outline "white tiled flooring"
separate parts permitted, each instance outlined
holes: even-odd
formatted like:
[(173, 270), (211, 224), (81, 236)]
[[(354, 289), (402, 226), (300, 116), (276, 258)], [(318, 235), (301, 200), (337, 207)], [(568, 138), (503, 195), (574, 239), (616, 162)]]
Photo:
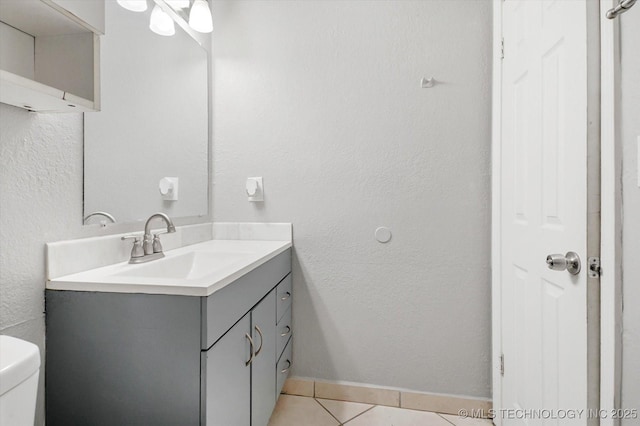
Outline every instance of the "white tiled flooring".
[(487, 426), (493, 425), (490, 420), (463, 418), (457, 416), (383, 406), (290, 395), (282, 394), (279, 399), (268, 426), (337, 426), (341, 425), (354, 426)]

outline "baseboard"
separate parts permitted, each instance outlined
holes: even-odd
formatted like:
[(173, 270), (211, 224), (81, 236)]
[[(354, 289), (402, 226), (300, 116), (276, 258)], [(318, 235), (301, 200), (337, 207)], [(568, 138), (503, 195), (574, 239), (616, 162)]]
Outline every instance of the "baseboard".
[(463, 411), (470, 415), (481, 417), (488, 416), (492, 407), (491, 400), (476, 398), (461, 397), (449, 395), (414, 392), (368, 385), (353, 383), (322, 381), (309, 378), (291, 377), (285, 382), (282, 393), (286, 394), (319, 398), (397, 407), (409, 409), (456, 415)]

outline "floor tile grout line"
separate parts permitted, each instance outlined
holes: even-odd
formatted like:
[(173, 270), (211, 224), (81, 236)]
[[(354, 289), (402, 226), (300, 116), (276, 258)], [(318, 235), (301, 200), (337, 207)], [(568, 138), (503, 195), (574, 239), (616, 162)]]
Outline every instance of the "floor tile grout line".
[(343, 423), (340, 424), (343, 425), (344, 425), (349, 422), (366, 413), (378, 406), (376, 405), (374, 405), (369, 408), (365, 410), (357, 415), (351, 418)]
[(447, 422), (454, 426), (456, 426), (454, 422), (453, 424), (451, 421), (444, 417), (439, 413), (434, 413), (436, 414), (441, 418)]
[[(362, 404), (371, 405), (370, 407), (349, 419), (343, 422), (334, 415), (329, 408), (327, 408), (319, 399), (326, 399), (329, 401), (348, 403), (355, 403), (355, 402), (336, 399), (311, 397), (317, 403), (337, 422), (337, 426), (344, 426), (361, 416), (367, 413), (377, 407), (386, 407), (403, 411), (413, 411), (434, 414), (443, 420), (448, 424), (453, 426), (457, 426), (456, 422), (445, 417), (443, 413), (434, 412), (434, 411), (410, 409), (399, 407), (381, 405), (377, 404), (357, 403), (355, 404)], [(309, 398), (308, 396), (300, 395), (301, 398)], [(494, 426), (492, 422), (486, 424)], [(315, 388), (314, 393), (315, 395)]]
[(313, 398), (315, 402), (319, 404), (322, 408), (330, 414), (332, 418), (334, 418), (338, 423), (338, 425), (342, 425), (342, 423), (338, 418), (333, 415), (330, 410), (323, 405), (318, 399), (314, 398)]

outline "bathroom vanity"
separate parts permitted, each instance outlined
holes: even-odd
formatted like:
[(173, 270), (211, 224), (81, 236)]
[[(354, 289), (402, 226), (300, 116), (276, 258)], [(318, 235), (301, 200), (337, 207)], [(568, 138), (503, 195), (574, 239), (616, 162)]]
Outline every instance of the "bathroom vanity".
[(209, 241), (167, 252), (166, 258), (143, 265), (117, 264), (48, 281), (46, 295), (47, 348), (46, 393), (46, 425), (177, 425), (266, 426), (291, 366), (292, 329), (291, 324), (292, 283), (291, 278), (291, 243), (279, 241)]

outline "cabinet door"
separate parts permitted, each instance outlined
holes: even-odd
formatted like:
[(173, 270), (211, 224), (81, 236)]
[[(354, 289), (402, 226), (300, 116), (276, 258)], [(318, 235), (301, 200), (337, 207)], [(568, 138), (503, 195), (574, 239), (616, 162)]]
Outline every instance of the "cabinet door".
[(206, 426), (250, 426), (251, 370), (250, 365), (245, 365), (251, 357), (251, 346), (247, 337), (251, 334), (250, 319), (250, 314), (247, 314), (214, 345), (207, 351), (203, 353), (206, 358), (205, 407)]
[(251, 410), (252, 415), (251, 420), (252, 426), (267, 426), (271, 414), (276, 402), (276, 378), (274, 372), (276, 361), (276, 294), (274, 289), (252, 310), (252, 329), (253, 337), (256, 347), (256, 354), (251, 366), (252, 372), (252, 386), (251, 393), (252, 397)]

